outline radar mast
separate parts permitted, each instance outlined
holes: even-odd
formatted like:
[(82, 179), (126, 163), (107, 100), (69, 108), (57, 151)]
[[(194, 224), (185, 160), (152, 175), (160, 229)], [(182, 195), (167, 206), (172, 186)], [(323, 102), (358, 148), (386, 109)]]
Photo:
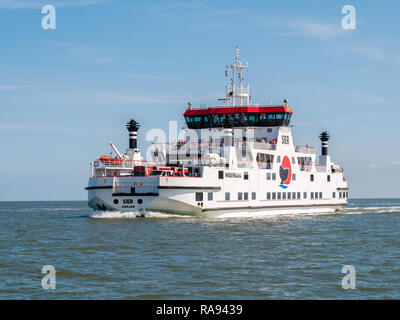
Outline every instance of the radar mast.
[[(251, 98), (249, 94), (249, 85), (248, 83), (245, 89), (243, 86), (243, 70), (248, 68), (248, 63), (242, 64), (240, 60), (240, 51), (238, 47), (236, 47), (235, 52), (235, 60), (233, 64), (226, 66), (227, 69), (231, 69), (231, 86), (226, 85), (226, 95), (225, 106), (231, 105), (232, 106), (238, 106), (249, 105), (251, 101)], [(227, 70), (226, 73), (227, 76)]]

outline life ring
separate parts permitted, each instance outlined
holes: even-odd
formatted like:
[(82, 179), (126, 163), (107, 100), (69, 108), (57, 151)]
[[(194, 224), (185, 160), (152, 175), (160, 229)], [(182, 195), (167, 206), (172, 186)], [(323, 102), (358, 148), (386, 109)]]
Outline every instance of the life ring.
[(99, 160), (95, 160), (94, 165), (96, 167), (98, 167), (100, 164)]

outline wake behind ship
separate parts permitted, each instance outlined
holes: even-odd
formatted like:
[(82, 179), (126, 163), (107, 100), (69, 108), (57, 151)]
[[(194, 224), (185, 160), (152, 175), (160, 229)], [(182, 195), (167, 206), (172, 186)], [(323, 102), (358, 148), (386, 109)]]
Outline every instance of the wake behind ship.
[(226, 96), (223, 100), (223, 106), (194, 108), (190, 102), (184, 114), (187, 126), (182, 140), (166, 143), (153, 143), (150, 152), (153, 160), (144, 160), (137, 144), (137, 135), (140, 125), (132, 119), (127, 125), (129, 136), (129, 148), (122, 155), (111, 141), (116, 157), (103, 156), (91, 163), (91, 173), (88, 186), (88, 206), (95, 210), (120, 211), (137, 211), (143, 216), (147, 210), (176, 214), (216, 216), (234, 214), (278, 214), (337, 211), (347, 204), (348, 194), (347, 182), (343, 175), (343, 168), (332, 162), (328, 150), (329, 133), (325, 132), (321, 133), (322, 151), (318, 158), (313, 147), (296, 145), (293, 140), (290, 123), (293, 112), (286, 99), (282, 105), (261, 106), (252, 103), (249, 87), (243, 85), (243, 72), (249, 66), (240, 62), (238, 49), (236, 49), (235, 61), (227, 67), (231, 74), (230, 85), (226, 87)]

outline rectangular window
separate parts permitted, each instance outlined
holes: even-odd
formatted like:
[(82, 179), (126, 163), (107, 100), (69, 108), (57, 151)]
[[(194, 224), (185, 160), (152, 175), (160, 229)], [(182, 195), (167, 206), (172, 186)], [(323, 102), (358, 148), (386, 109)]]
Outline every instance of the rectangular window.
[(323, 195), (321, 191), (319, 194), (319, 198), (322, 199), (323, 197)]
[(230, 194), (231, 193), (227, 192), (225, 194), (225, 200), (228, 200), (226, 201), (230, 200)]
[(294, 192), (292, 192), (292, 199), (296, 199), (296, 193)]
[(285, 199), (286, 199), (286, 192), (283, 192), (282, 194), (282, 198)]
[(310, 176), (310, 181), (313, 182), (314, 180), (314, 176), (312, 173)]
[(311, 192), (311, 199), (314, 199), (314, 194), (315, 193)]
[(307, 199), (307, 192), (303, 192), (303, 199)]
[(197, 192), (196, 191), (195, 196), (196, 201), (203, 201), (203, 193), (201, 192)]
[(257, 193), (253, 192), (251, 194), (251, 200), (256, 200), (256, 194)]
[(336, 193), (334, 191), (332, 194), (332, 198), (336, 198)]
[(301, 197), (301, 193), (299, 192), (297, 192), (297, 199), (300, 199)]
[(276, 198), (276, 194), (274, 191), (272, 194), (272, 199), (275, 200)]
[(290, 198), (291, 200), (291, 192), (288, 192), (288, 196), (287, 194), (289, 200)]
[(248, 172), (244, 172), (244, 180), (248, 180), (249, 177)]
[(296, 174), (292, 174), (292, 180), (295, 181), (296, 181)]
[(242, 200), (243, 196), (243, 195), (240, 191), (238, 194), (238, 200)]
[(266, 178), (267, 176), (267, 180), (271, 180), (271, 174), (272, 173), (268, 172)]
[(246, 191), (244, 194), (244, 200), (248, 200), (248, 194)]
[(208, 201), (212, 201), (213, 199), (213, 193), (212, 192), (208, 192)]
[(279, 156), (277, 156), (277, 163), (280, 163), (281, 161), (281, 157)]
[(272, 173), (272, 180), (276, 180), (276, 173)]
[(327, 175), (327, 182), (330, 182), (331, 180), (331, 176), (329, 175)]
[(271, 198), (271, 193), (269, 192), (267, 192), (267, 200), (270, 200)]
[(314, 193), (315, 199), (318, 199), (318, 192), (316, 192)]
[(281, 199), (281, 192), (278, 192), (278, 199)]
[(339, 198), (342, 198), (342, 192), (339, 192)]
[(224, 179), (224, 171), (218, 171), (218, 178), (220, 179)]

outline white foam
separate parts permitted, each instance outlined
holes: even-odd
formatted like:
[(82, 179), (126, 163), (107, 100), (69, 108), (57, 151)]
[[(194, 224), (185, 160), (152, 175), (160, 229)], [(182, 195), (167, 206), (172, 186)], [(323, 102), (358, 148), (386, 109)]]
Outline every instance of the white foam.
[[(88, 215), (90, 218), (111, 219), (123, 219), (142, 218), (142, 213), (141, 213), (137, 211), (121, 212), (117, 211), (96, 211)], [(146, 211), (146, 214), (144, 218), (169, 218), (173, 217), (175, 218), (179, 218), (192, 217), (187, 215), (169, 214), (159, 212), (151, 211)]]
[(319, 211), (307, 212), (300, 209), (295, 211), (291, 210), (290, 212), (280, 211), (254, 211), (232, 212), (223, 214), (215, 217), (219, 219), (236, 218), (250, 218), (263, 219), (268, 218), (287, 217), (294, 218), (304, 216), (312, 216), (325, 215), (336, 214), (331, 211), (327, 212)]

